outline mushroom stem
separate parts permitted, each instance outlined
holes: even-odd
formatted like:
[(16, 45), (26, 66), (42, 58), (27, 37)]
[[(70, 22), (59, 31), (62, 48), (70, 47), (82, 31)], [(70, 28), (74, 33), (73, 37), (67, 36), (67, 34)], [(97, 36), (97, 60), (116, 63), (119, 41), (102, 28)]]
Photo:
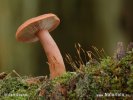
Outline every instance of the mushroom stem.
[(52, 79), (63, 74), (65, 71), (65, 67), (63, 59), (59, 49), (55, 42), (48, 31), (46, 30), (42, 30), (36, 34), (38, 37), (43, 47), (47, 57), (50, 71), (50, 78)]

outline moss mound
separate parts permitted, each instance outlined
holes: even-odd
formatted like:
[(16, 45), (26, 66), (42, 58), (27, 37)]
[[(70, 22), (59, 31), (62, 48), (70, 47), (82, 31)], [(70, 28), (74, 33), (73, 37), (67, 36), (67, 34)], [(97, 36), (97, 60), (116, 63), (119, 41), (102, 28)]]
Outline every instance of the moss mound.
[[(109, 99), (123, 99), (128, 100), (133, 99), (133, 47), (133, 43), (130, 43), (126, 49), (125, 50), (121, 41), (118, 45), (117, 49), (114, 56), (112, 57), (106, 55), (103, 51), (104, 50), (99, 51), (94, 47), (96, 53), (94, 55), (98, 57), (96, 57), (92, 56), (93, 52), (84, 51), (79, 44), (77, 47), (78, 59), (79, 60), (73, 60), (71, 56), (67, 54), (67, 60), (75, 70), (74, 72), (69, 72), (65, 73), (61, 76), (54, 79), (55, 80), (50, 80), (46, 77), (45, 76), (33, 77), (23, 77), (19, 76), (17, 72), (13, 71), (13, 72), (9, 74), (3, 73), (0, 74), (0, 99), (3, 100), (56, 100), (72, 100), (79, 99), (77, 100)], [(81, 56), (81, 52), (84, 53), (86, 58), (88, 57), (89, 61), (86, 62), (88, 63), (83, 63)], [(12, 75), (14, 72), (17, 76), (17, 77)]]

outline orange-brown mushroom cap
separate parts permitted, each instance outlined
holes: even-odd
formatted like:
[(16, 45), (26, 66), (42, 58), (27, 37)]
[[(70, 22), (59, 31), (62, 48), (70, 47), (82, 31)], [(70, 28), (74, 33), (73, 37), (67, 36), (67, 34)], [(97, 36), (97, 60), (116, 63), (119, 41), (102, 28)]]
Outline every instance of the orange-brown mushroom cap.
[(28, 20), (19, 27), (16, 33), (16, 37), (18, 41), (27, 42), (34, 42), (38, 40), (38, 37), (36, 35), (39, 31), (44, 30), (52, 31), (53, 30), (58, 26), (60, 22), (59, 18), (55, 15), (50, 13), (51, 14), (46, 14), (33, 18), (32, 18)]

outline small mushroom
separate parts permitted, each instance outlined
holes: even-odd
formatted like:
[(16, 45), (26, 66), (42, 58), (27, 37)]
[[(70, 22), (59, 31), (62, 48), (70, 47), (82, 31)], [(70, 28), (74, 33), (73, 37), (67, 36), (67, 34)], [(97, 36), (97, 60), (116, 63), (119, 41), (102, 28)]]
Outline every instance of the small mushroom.
[(19, 27), (16, 33), (16, 38), (18, 41), (25, 42), (34, 42), (38, 40), (40, 40), (41, 43), (43, 47), (45, 52), (48, 59), (48, 61), (50, 72), (50, 78), (52, 79), (56, 77), (61, 75), (66, 72), (64, 62), (62, 56), (58, 47), (55, 42), (51, 36), (49, 32), (53, 30), (58, 26), (60, 22), (59, 18), (55, 15), (50, 13), (51, 14), (46, 14), (33, 18), (32, 18), (28, 20)]

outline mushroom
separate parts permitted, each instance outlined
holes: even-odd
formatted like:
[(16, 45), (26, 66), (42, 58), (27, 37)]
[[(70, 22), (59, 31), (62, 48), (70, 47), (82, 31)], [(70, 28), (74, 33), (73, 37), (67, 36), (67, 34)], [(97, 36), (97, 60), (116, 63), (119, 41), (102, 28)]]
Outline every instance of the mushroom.
[(56, 15), (49, 13), (51, 14), (46, 14), (33, 18), (32, 18), (28, 20), (19, 27), (16, 33), (16, 38), (18, 41), (25, 42), (34, 42), (38, 40), (40, 40), (41, 43), (43, 47), (47, 57), (48, 61), (49, 68), (50, 72), (50, 78), (52, 79), (56, 77), (61, 75), (66, 72), (64, 62), (62, 56), (58, 47), (55, 42), (51, 36), (49, 32), (53, 30), (59, 25), (60, 21), (60, 20)]

